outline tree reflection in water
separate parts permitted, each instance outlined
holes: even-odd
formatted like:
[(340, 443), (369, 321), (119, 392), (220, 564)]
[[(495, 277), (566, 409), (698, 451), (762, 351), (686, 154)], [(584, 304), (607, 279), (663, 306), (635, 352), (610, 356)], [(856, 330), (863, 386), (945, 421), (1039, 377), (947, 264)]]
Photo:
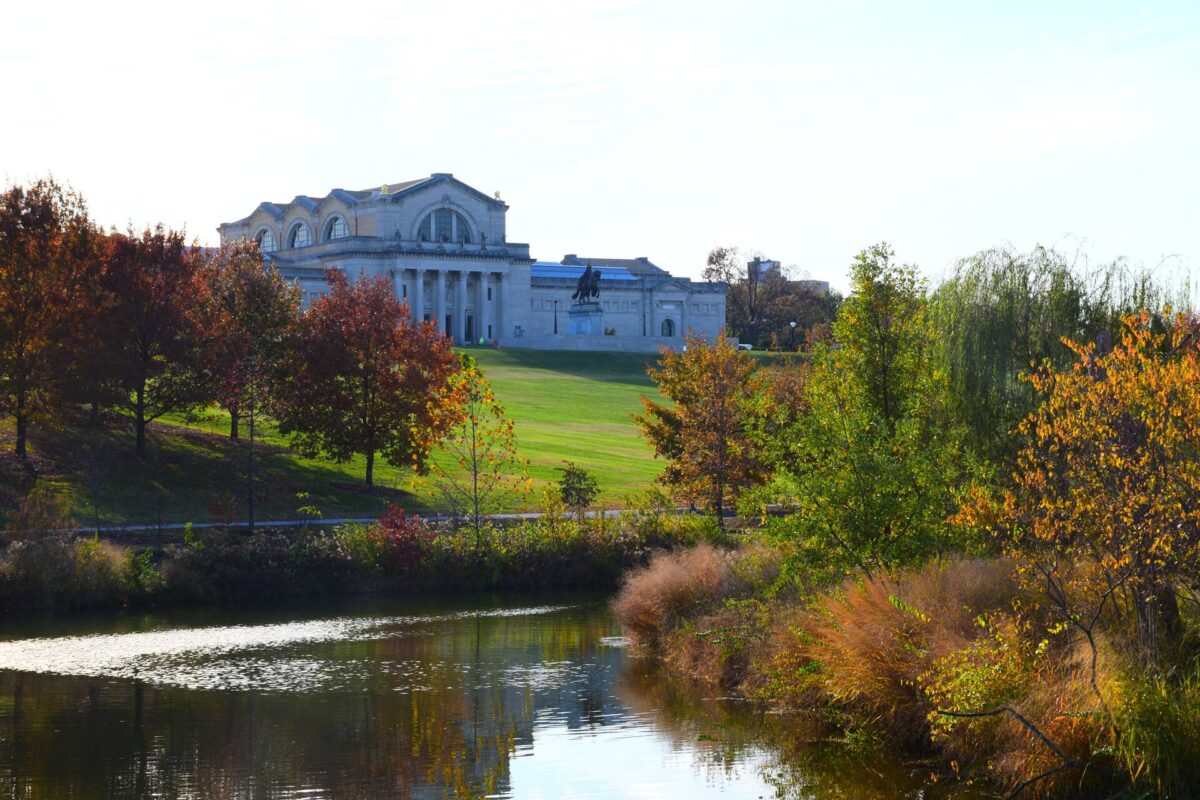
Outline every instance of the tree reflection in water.
[[(15, 798), (185, 797), (228, 798), (290, 797), (393, 798), (558, 797), (569, 786), (584, 797), (634, 796), (652, 782), (671, 796), (753, 797), (765, 795), (820, 797), (894, 797), (905, 775), (866, 757), (852, 758), (827, 747), (793, 748), (769, 758), (760, 743), (782, 744), (781, 719), (761, 716), (738, 704), (699, 702), (669, 685), (606, 638), (618, 633), (604, 602), (522, 614), (495, 611), (329, 620), (335, 635), (320, 636), (324, 623), (305, 620), (297, 637), (286, 627), (262, 626), (264, 644), (254, 645), (257, 628), (187, 628), (198, 647), (153, 653), (159, 639), (128, 634), (51, 642), (0, 642), (0, 796)], [(32, 648), (86, 653), (77, 663), (55, 661), (59, 675), (29, 671)], [(27, 671), (4, 671), (5, 663), (20, 663)], [(220, 647), (221, 639), (237, 639), (238, 647)]]

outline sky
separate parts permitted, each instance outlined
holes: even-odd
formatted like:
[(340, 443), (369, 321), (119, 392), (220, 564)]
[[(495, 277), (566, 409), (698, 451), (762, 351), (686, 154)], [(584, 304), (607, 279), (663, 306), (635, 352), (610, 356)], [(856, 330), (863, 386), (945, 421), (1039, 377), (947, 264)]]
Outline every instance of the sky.
[(538, 259), (645, 256), (678, 274), (699, 276), (708, 250), (720, 244), (773, 258), (843, 289), (854, 253), (882, 239), (936, 281), (961, 258), (988, 247), (1051, 245), (1099, 264), (1121, 256), (1146, 267), (1186, 273), (1200, 268), (1200, 2), (830, 2), (543, 0), (337, 2), (71, 3), (43, 0), (6, 6), (0, 28), (0, 73), (6, 76), (0, 116), (0, 179), (11, 184), (50, 174), (81, 191), (97, 221), (121, 227), (161, 221), (211, 245), (218, 223), (242, 218), (261, 201), (374, 187), (444, 171), (509, 203), (508, 240), (527, 242)]

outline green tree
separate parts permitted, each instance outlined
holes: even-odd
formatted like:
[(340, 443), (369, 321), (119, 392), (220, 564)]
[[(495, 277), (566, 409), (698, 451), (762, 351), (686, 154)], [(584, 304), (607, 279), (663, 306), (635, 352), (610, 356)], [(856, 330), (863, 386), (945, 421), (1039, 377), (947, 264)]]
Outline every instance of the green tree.
[(566, 466), (560, 469), (562, 476), (559, 482), (560, 495), (563, 503), (566, 507), (576, 510), (578, 517), (582, 521), (586, 512), (599, 493), (598, 483), (592, 475), (574, 463), (567, 460)]
[(891, 249), (881, 244), (860, 253), (851, 268), (854, 293), (846, 300), (834, 326), (835, 345), (817, 347), (809, 373), (789, 379), (797, 388), (790, 404), (781, 391), (764, 423), (773, 445), (767, 449), (777, 478), (772, 499), (782, 499), (794, 509), (780, 529), (806, 552), (826, 563), (832, 561), (873, 574), (955, 547), (955, 530), (946, 520), (956, 509), (959, 486), (974, 469), (961, 427), (952, 423), (947, 412), (944, 373), (936, 369), (934, 332), (927, 319), (924, 286), (913, 267), (894, 263)]
[[(1075, 358), (1065, 340), (1096, 342), (1102, 350), (1122, 335), (1122, 318), (1143, 308), (1160, 308), (1177, 292), (1187, 288), (1155, 283), (1147, 272), (1135, 270), (1121, 260), (1093, 269), (1052, 249), (1037, 247), (1027, 254), (1004, 248), (985, 250), (959, 262), (953, 275), (935, 291), (930, 311), (941, 342), (952, 410), (968, 427), (974, 447), (998, 462), (1012, 458), (1021, 441), (1011, 431), (1037, 406), (1038, 398), (1026, 377), (1034, 367), (1046, 363), (1065, 369)], [(1162, 332), (1170, 321), (1152, 314), (1154, 326)]]

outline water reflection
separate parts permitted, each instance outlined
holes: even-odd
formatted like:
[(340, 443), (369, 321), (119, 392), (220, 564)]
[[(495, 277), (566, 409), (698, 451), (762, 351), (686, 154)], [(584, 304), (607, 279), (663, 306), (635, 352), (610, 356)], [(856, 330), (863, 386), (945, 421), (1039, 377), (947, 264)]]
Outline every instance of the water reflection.
[(603, 603), (476, 609), (439, 613), (360, 613), (258, 624), (171, 628), (152, 618), (132, 632), (16, 639), (0, 642), (0, 795), (7, 797), (399, 798), (840, 797), (888, 797), (844, 770), (795, 772), (788, 760), (762, 744), (763, 718), (734, 703), (695, 702), (632, 662)]

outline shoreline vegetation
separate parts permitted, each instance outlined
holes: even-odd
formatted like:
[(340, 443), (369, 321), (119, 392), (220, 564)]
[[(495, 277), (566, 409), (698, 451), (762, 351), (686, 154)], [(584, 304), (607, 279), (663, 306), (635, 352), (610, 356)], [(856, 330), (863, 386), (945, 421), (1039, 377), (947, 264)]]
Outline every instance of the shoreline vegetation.
[(570, 512), (553, 492), (545, 493), (542, 517), (500, 525), (484, 522), (479, 530), (447, 524), (432, 524), (391, 506), (377, 523), (260, 530), (252, 533), (232, 529), (188, 530), (159, 546), (123, 546), (96, 536), (37, 534), (12, 536), (0, 559), (0, 613), (36, 614), (191, 605), (276, 605), (305, 598), (362, 595), (410, 595), (432, 591), (449, 595), (488, 591), (534, 592), (570, 589), (613, 591), (625, 571), (646, 561), (653, 551), (724, 540), (710, 519), (647, 506), (612, 517), (581, 517)]
[(1167, 303), (1170, 291), (1120, 264), (1082, 276), (1053, 251), (989, 251), (961, 263), (954, 277), (933, 291), (883, 244), (861, 252), (852, 267), (852, 287), (826, 340), (816, 342), (803, 365), (756, 369), (728, 342), (689, 341), (686, 353), (664, 357), (656, 374), (667, 403), (648, 403), (639, 424), (668, 464), (663, 481), (714, 515), (729, 506), (757, 525), (731, 547), (704, 545), (659, 555), (627, 575), (613, 608), (635, 647), (680, 679), (795, 715), (796, 727), (857, 747), (882, 747), (933, 764), (929, 782), (983, 786), (1006, 797), (1193, 798), (1200, 796), (1200, 319)]

